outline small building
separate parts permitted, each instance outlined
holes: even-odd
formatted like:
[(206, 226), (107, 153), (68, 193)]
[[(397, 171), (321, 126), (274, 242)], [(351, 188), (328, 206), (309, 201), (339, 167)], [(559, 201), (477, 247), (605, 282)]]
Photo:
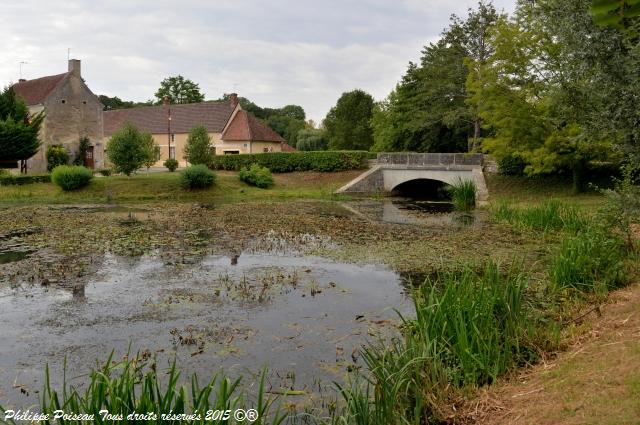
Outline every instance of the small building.
[(98, 97), (92, 93), (81, 77), (81, 60), (71, 59), (68, 63), (68, 72), (56, 75), (48, 76), (31, 80), (20, 79), (13, 87), (16, 94), (25, 101), (32, 116), (44, 111), (45, 117), (40, 132), (41, 148), (38, 153), (27, 161), (27, 170), (33, 172), (46, 172), (46, 149), (52, 145), (61, 145), (66, 148), (72, 158), (77, 157), (79, 150), (80, 138), (87, 137), (91, 144), (83, 159), (84, 164), (89, 167), (101, 167), (103, 163), (104, 140), (103, 129), (103, 106)]
[(229, 101), (211, 101), (189, 104), (168, 104), (106, 111), (104, 113), (104, 144), (119, 129), (128, 122), (136, 126), (139, 130), (151, 133), (155, 142), (161, 149), (161, 159), (156, 165), (160, 165), (168, 158), (177, 159), (181, 165), (187, 164), (183, 158), (189, 131), (197, 125), (204, 125), (207, 129), (216, 155), (270, 152), (281, 152), (286, 144), (284, 139), (277, 133), (261, 122), (250, 113), (241, 108), (236, 94), (232, 94)]

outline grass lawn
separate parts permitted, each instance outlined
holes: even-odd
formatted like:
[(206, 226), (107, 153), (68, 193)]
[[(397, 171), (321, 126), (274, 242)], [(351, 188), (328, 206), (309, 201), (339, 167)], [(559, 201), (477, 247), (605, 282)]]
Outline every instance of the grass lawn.
[(159, 201), (197, 202), (201, 203), (212, 202), (216, 203), (268, 200), (299, 198), (316, 199), (337, 199), (333, 192), (342, 185), (361, 173), (361, 171), (353, 171), (329, 173), (309, 172), (298, 172), (274, 175), (275, 183), (274, 187), (268, 190), (252, 187), (240, 181), (237, 172), (218, 171), (215, 185), (211, 189), (192, 191), (183, 190), (180, 186), (180, 172), (141, 173), (128, 177), (123, 176), (95, 177), (88, 187), (75, 191), (66, 193), (51, 183), (41, 183), (21, 185), (0, 186), (0, 203), (9, 204), (99, 203), (129, 203)]

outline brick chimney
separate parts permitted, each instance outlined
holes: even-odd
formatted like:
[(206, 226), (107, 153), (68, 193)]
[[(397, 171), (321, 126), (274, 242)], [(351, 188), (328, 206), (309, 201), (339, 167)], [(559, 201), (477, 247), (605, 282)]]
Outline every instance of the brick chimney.
[(238, 97), (237, 93), (231, 93), (229, 96), (230, 101), (233, 108), (235, 108), (238, 104)]
[(23, 78), (20, 78), (18, 81), (19, 83), (26, 82), (27, 80)]
[(70, 59), (68, 62), (68, 71), (78, 77), (81, 78), (81, 61), (77, 59)]

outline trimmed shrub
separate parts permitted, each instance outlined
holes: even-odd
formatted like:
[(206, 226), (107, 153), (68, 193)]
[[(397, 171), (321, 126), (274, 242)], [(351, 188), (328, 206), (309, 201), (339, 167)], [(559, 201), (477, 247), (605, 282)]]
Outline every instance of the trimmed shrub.
[(172, 158), (170, 158), (166, 160), (165, 161), (163, 165), (171, 172), (174, 172), (178, 167), (179, 164), (177, 160)]
[(72, 166), (62, 165), (53, 169), (51, 176), (51, 181), (65, 191), (75, 190), (85, 186), (90, 182), (93, 177), (92, 171), (82, 166)]
[(198, 164), (185, 168), (181, 174), (181, 183), (184, 189), (200, 189), (210, 187), (215, 181), (216, 176), (214, 172), (210, 170), (204, 165)]
[(20, 175), (0, 174), (0, 185), (19, 185), (37, 183), (47, 183), (51, 182), (51, 175), (49, 174)]
[(70, 158), (68, 153), (64, 147), (60, 145), (52, 145), (47, 148), (46, 153), (47, 167), (47, 171), (51, 172), (55, 167), (68, 164)]
[(108, 168), (103, 168), (105, 169), (101, 169), (98, 171), (101, 175), (106, 177), (111, 176), (112, 172), (112, 170)]
[(251, 167), (242, 169), (239, 174), (240, 180), (247, 183), (247, 184), (261, 188), (267, 188), (273, 185), (273, 178), (269, 169), (261, 166), (257, 164), (253, 164)]
[(309, 152), (276, 152), (252, 154), (228, 155), (217, 155), (211, 160), (210, 168), (214, 169), (238, 171), (256, 164), (267, 168), (272, 172), (280, 173), (298, 171), (318, 171), (325, 172), (349, 170), (366, 168), (369, 153), (365, 151), (313, 151)]

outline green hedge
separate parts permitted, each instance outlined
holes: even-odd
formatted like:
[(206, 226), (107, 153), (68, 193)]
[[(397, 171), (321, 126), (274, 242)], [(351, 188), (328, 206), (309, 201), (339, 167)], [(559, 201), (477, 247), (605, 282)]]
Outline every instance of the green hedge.
[(48, 174), (21, 175), (20, 175), (0, 174), (0, 185), (21, 185), (35, 183), (47, 183), (51, 182), (51, 176)]
[(274, 172), (280, 173), (298, 171), (318, 171), (327, 172), (367, 168), (368, 151), (311, 151), (309, 152), (278, 152), (251, 154), (227, 155), (218, 155), (213, 158), (210, 168), (222, 170), (239, 170), (249, 167), (253, 164), (258, 164)]

